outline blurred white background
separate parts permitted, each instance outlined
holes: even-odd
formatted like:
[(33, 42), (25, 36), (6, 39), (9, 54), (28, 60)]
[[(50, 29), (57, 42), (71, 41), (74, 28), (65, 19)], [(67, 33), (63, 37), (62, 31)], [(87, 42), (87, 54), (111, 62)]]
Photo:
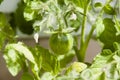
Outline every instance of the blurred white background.
[(5, 0), (1, 3), (0, 8), (0, 12), (8, 13), (12, 12), (16, 9), (17, 5), (17, 3), (21, 0)]

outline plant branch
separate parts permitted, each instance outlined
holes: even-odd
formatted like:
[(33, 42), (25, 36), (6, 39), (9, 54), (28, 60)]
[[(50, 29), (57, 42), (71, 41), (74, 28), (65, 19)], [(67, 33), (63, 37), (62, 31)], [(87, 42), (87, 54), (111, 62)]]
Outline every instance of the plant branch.
[(80, 55), (77, 56), (79, 61), (84, 61), (85, 53), (85, 45), (84, 47), (85, 41), (85, 29), (87, 17), (86, 14), (87, 16), (88, 7), (90, 6), (88, 6), (90, 2), (90, 0), (87, 0), (84, 5), (84, 13), (82, 27), (81, 32), (80, 45), (80, 49), (78, 54)]
[[(82, 26), (81, 35), (81, 40), (80, 38), (81, 42), (80, 48), (79, 52), (79, 55), (77, 55), (78, 59), (78, 60), (83, 62), (85, 57), (87, 46), (88, 48), (88, 44), (93, 33), (96, 27), (96, 26), (97, 25), (93, 24), (91, 29), (87, 37), (86, 36), (86, 41), (85, 38), (85, 31), (86, 21), (86, 17), (85, 15), (84, 18)], [(98, 19), (98, 18), (102, 16), (103, 12), (104, 5), (103, 7), (99, 13), (97, 19), (96, 17), (95, 24), (96, 22)], [(86, 16), (87, 12), (89, 2), (84, 8), (84, 13)], [(105, 5), (110, 3), (112, 0), (107, 0), (106, 4)], [(88, 0), (88, 1), (89, 1), (90, 0)]]
[(90, 31), (88, 36), (87, 36), (85, 44), (85, 48), (87, 48), (88, 44), (93, 33), (96, 27), (97, 26), (93, 25)]
[[(88, 3), (86, 1), (84, 8), (84, 13), (82, 26), (81, 33), (81, 35), (80, 44), (81, 42), (80, 47), (82, 47), (85, 41), (85, 30), (86, 22), (86, 18), (88, 7)], [(88, 1), (89, 1), (90, 0), (88, 0)], [(87, 4), (86, 5), (86, 3), (87, 3)]]

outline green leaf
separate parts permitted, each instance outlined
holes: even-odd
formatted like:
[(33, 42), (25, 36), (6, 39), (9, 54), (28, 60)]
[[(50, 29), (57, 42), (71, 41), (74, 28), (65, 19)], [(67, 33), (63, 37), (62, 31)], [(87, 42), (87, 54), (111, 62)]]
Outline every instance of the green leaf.
[(24, 16), (27, 21), (33, 20), (34, 18), (34, 16), (35, 12), (28, 7), (26, 7), (24, 12)]
[(79, 73), (80, 72), (81, 72), (88, 67), (87, 66), (87, 65), (81, 62), (73, 62), (69, 68), (68, 69), (67, 73), (71, 71), (75, 71)]
[(119, 45), (116, 41), (115, 43), (114, 41), (113, 46), (115, 49), (115, 50), (119, 50), (120, 48), (120, 43)]
[(42, 47), (38, 46), (38, 49), (39, 53), (38, 51), (39, 57), (40, 55), (42, 59), (42, 63), (40, 64), (42, 64), (42, 68), (46, 71), (52, 72), (54, 74), (58, 73), (60, 66), (60, 64), (56, 57), (57, 56), (55, 56), (49, 52), (49, 50)]
[(105, 28), (103, 23), (103, 19), (100, 17), (99, 16), (95, 24), (96, 28), (96, 36), (99, 37), (101, 35)]
[(103, 50), (103, 52), (102, 53), (97, 55), (94, 59), (94, 61), (92, 65), (91, 66), (91, 67), (98, 68), (103, 66), (109, 62), (110, 61), (112, 61), (109, 59), (112, 59), (112, 55), (113, 57), (111, 50), (107, 49), (109, 50)]
[[(28, 21), (30, 21), (36, 19), (36, 18), (41, 19), (41, 14), (44, 13), (43, 6), (44, 6), (41, 1), (28, 1), (26, 4), (24, 11), (23, 15), (24, 13), (24, 18)], [(45, 8), (47, 6), (46, 4)], [(28, 3), (30, 4), (27, 4)]]
[(27, 72), (26, 72), (22, 74), (21, 79), (22, 80), (34, 80), (33, 76), (31, 74)]
[[(70, 71), (66, 74), (66, 73), (62, 75), (55, 78), (55, 80), (80, 80), (79, 77), (79, 73), (80, 75), (79, 71), (72, 70)], [(78, 62), (77, 65), (74, 65), (79, 68), (80, 65), (83, 66), (83, 64)], [(76, 64), (76, 63), (75, 62), (75, 64)], [(84, 63), (84, 65), (85, 65), (85, 64)], [(80, 66), (80, 68), (81, 68), (81, 67)]]
[(83, 15), (77, 11), (72, 11), (72, 10), (68, 12), (66, 16), (66, 19), (69, 27), (75, 28), (75, 32), (76, 30), (77, 32), (82, 24), (83, 19)]
[(9, 49), (10, 48), (16, 50), (19, 54), (24, 55), (26, 59), (27, 59), (33, 63), (35, 63), (34, 57), (29, 49), (25, 46), (24, 45), (23, 43), (19, 42), (17, 44), (13, 43), (14, 44), (9, 44), (5, 47)]
[(18, 7), (15, 12), (14, 15), (14, 19), (15, 21), (14, 22), (16, 27), (18, 27), (21, 32), (29, 35), (33, 33), (33, 25), (32, 27), (33, 21), (26, 21), (24, 17), (23, 13), (25, 9), (25, 4), (21, 2), (18, 4)]
[(16, 76), (21, 69), (21, 66), (19, 62), (21, 59), (18, 54), (14, 49), (6, 48), (4, 55), (5, 56), (3, 56), (6, 62), (8, 69), (13, 76)]
[[(35, 30), (38, 29), (41, 31), (43, 30), (41, 29), (53, 28), (53, 29), (55, 28), (56, 29), (60, 27), (60, 26), (64, 28), (65, 27), (72, 27), (76, 29), (76, 31), (78, 30), (82, 22), (82, 19), (81, 21), (83, 14), (82, 16), (83, 9), (80, 8), (82, 7), (75, 7), (74, 4), (67, 5), (63, 5), (65, 6), (61, 8), (62, 7), (58, 5), (58, 4), (62, 5), (60, 4), (67, 2), (65, 1), (60, 0), (62, 1), (60, 1), (58, 0), (58, 3), (56, 3), (52, 0), (44, 2), (38, 1), (29, 1), (29, 4), (26, 3), (26, 6), (24, 12), (24, 16), (27, 21), (35, 20), (34, 24), (33, 25), (33, 26)], [(63, 21), (65, 21), (64, 18), (69, 10), (71, 11), (74, 10), (74, 15), (75, 13), (77, 17), (76, 20), (70, 20), (67, 18), (66, 17), (66, 22)], [(72, 1), (68, 1), (69, 4)], [(78, 1), (79, 3), (79, 0)], [(64, 17), (61, 17), (62, 16)], [(39, 27), (41, 28), (38, 28)]]
[(14, 32), (10, 25), (8, 24), (6, 16), (2, 13), (0, 13), (0, 49), (2, 49), (2, 47), (3, 47), (6, 40), (9, 40), (9, 42), (13, 42), (14, 36)]
[(3, 28), (0, 28), (1, 29), (0, 32), (0, 49), (2, 49), (2, 48), (5, 44), (5, 43), (8, 39), (8, 42), (13, 42), (14, 40), (14, 32), (11, 27), (11, 25), (10, 27), (7, 23), (7, 25), (4, 25)]
[(73, 59), (75, 55), (75, 54), (74, 50), (71, 50), (71, 51), (66, 54), (67, 55), (62, 55), (58, 56), (58, 60), (60, 61), (60, 67), (63, 68), (67, 66)]
[(104, 9), (104, 12), (110, 15), (114, 15), (115, 13), (115, 11), (110, 4), (106, 4), (108, 5), (105, 5), (103, 9)]
[(117, 31), (116, 35), (120, 35), (120, 22), (117, 18), (116, 16), (114, 17), (115, 21), (115, 26)]
[(106, 80), (105, 76), (105, 72), (102, 72), (98, 78), (95, 80)]
[(69, 75), (65, 75), (56, 77), (55, 80), (79, 80), (81, 79), (78, 79), (79, 73), (78, 73), (74, 71), (72, 71)]
[(91, 66), (85, 70), (80, 74), (80, 79), (83, 80), (89, 80), (87, 79), (92, 80), (119, 80), (120, 78), (119, 67), (118, 66), (120, 63), (120, 61), (117, 60), (120, 60), (120, 57), (117, 53), (116, 55), (117, 52), (120, 53), (119, 51), (120, 49), (114, 52), (114, 53), (110, 50), (103, 50), (103, 52), (102, 52), (95, 57), (93, 62)]
[[(120, 36), (116, 36), (117, 31), (115, 27), (115, 23), (112, 21), (112, 19), (109, 18), (106, 18), (103, 20), (103, 24), (102, 24), (102, 20), (100, 20), (101, 22), (100, 24), (102, 25), (98, 27), (98, 31), (99, 32), (97, 36), (98, 36), (98, 39), (105, 45), (103, 46), (104, 49), (111, 49), (112, 51), (114, 51), (113, 44), (114, 42), (119, 42)], [(103, 27), (103, 29), (100, 30), (100, 27)], [(104, 26), (103, 26), (104, 25)]]

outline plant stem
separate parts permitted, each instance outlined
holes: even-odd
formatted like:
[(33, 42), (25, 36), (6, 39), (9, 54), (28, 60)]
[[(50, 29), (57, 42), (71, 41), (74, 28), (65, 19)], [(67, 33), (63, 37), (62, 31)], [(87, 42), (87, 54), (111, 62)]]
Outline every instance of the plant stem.
[[(84, 16), (83, 21), (81, 32), (81, 36), (80, 43), (81, 44), (80, 47), (79, 53), (77, 53), (77, 57), (79, 61), (83, 62), (85, 58), (86, 52), (86, 50), (88, 46), (88, 44), (93, 33), (96, 27), (96, 26), (97, 25), (93, 24), (91, 29), (87, 37), (86, 36), (86, 41), (85, 38), (85, 32), (86, 20), (86, 16)], [(95, 23), (98, 19), (98, 18), (102, 16), (103, 12), (104, 5), (103, 7), (99, 13), (98, 17), (96, 18)], [(84, 15), (88, 14), (87, 13), (89, 3), (85, 5), (87, 6), (84, 7)], [(112, 0), (108, 0), (108, 2), (107, 0), (105, 5), (110, 3)], [(90, 0), (88, 0), (88, 1), (89, 1)]]
[(76, 57), (78, 57), (78, 60), (83, 62), (84, 60), (85, 55), (86, 51), (86, 47), (85, 49), (86, 46), (84, 45), (85, 43), (85, 30), (87, 15), (86, 17), (88, 9), (89, 5), (88, 7), (90, 0), (87, 0), (84, 5), (84, 13), (82, 27), (81, 32), (80, 45), (80, 49), (78, 54), (80, 54)]
[(84, 6), (84, 13), (82, 26), (81, 33), (81, 35), (80, 44), (81, 42), (80, 47), (83, 46), (85, 39), (85, 31), (86, 21), (86, 17), (88, 5)]
[(95, 26), (93, 25), (90, 31), (88, 36), (87, 37), (84, 45), (83, 46), (80, 50), (81, 56), (80, 55), (81, 61), (84, 61), (86, 50), (88, 46), (88, 44), (93, 33), (95, 29)]
[(89, 33), (89, 34), (86, 39), (86, 44), (85, 42), (86, 47), (87, 47), (91, 37), (96, 27), (97, 26), (93, 25)]
[(94, 26), (96, 25), (93, 25), (89, 33), (83, 46), (80, 50), (79, 52), (83, 54), (80, 55), (80, 61), (84, 61), (86, 50), (88, 46), (88, 44), (93, 33), (96, 27)]

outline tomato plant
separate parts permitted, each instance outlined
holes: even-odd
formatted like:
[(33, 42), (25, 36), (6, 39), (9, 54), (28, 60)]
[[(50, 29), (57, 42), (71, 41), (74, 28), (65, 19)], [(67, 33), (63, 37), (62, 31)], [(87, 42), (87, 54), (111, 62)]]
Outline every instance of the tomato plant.
[[(97, 0), (21, 0), (16, 11), (11, 14), (6, 14), (0, 11), (0, 48), (4, 58), (6, 62), (6, 65), (10, 73), (15, 76), (23, 69), (22, 75), (20, 80), (119, 80), (120, 78), (120, 21), (119, 17), (120, 15), (120, 0), (103, 0), (105, 1)], [(94, 39), (101, 44), (101, 51), (95, 57), (91, 63), (85, 63), (86, 52), (90, 41), (90, 39)], [(24, 33), (29, 34), (33, 34), (36, 43), (34, 47), (27, 46), (25, 43), (17, 41), (16, 33), (18, 28)], [(48, 35), (49, 33), (49, 49), (43, 47), (39, 42), (39, 37), (41, 33)], [(4, 0), (0, 0), (1, 5)], [(74, 58), (78, 59), (73, 61)], [(86, 29), (90, 29), (87, 32)], [(11, 17), (9, 20), (8, 16)]]

